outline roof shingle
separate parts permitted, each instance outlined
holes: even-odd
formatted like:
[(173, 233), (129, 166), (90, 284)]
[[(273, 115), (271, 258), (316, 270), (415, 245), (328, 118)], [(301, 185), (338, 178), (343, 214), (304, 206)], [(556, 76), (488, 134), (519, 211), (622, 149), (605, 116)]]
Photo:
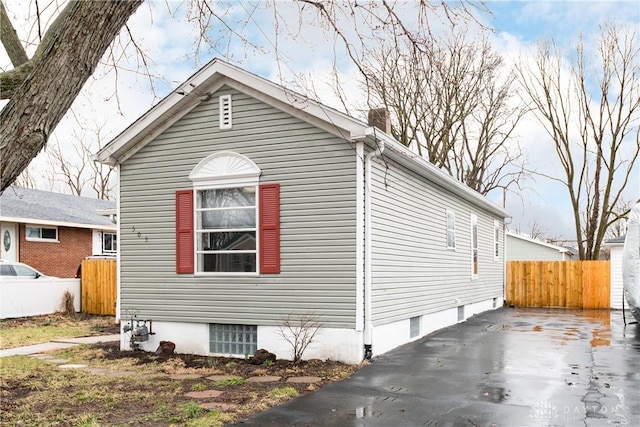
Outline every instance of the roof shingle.
[(66, 223), (77, 225), (94, 226), (98, 227), (103, 226), (113, 227), (114, 225), (109, 217), (98, 213), (101, 210), (116, 209), (116, 203), (112, 201), (96, 199), (32, 189), (16, 187), (12, 186), (6, 189), (0, 197), (0, 220), (15, 219), (37, 223), (41, 221), (45, 222)]

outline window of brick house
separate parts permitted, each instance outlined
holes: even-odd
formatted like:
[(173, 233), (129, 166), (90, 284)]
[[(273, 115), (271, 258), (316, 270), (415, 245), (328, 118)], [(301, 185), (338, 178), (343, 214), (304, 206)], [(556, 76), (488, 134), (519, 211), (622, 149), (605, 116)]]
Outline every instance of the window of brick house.
[(45, 227), (39, 226), (27, 225), (25, 229), (25, 236), (26, 240), (31, 241), (47, 241), (58, 242), (58, 227)]

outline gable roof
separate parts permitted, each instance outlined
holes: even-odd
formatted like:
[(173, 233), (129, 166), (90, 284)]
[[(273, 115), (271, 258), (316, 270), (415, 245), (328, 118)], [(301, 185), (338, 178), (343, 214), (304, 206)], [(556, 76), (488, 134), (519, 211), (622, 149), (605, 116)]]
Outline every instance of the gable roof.
[(621, 245), (625, 243), (626, 235), (619, 236), (608, 240), (604, 242), (606, 246), (607, 245), (615, 245), (619, 244)]
[(0, 196), (0, 221), (23, 223), (28, 223), (36, 225), (66, 226), (71, 227), (110, 230), (117, 230), (116, 226), (109, 217), (100, 212), (112, 210), (116, 207), (116, 202), (38, 190), (16, 187), (12, 186), (6, 189)]
[(542, 246), (552, 249), (556, 250), (561, 253), (567, 253), (567, 252), (571, 253), (569, 249), (559, 246), (537, 239), (527, 236), (509, 231), (505, 234), (510, 237)]
[(380, 143), (384, 144), (386, 150), (384, 154), (411, 170), (468, 201), (502, 218), (507, 218), (511, 216), (507, 211), (439, 169), (398, 142), (391, 136), (356, 119), (293, 91), (219, 59), (215, 58), (194, 74), (101, 149), (95, 156), (96, 160), (106, 164), (114, 165), (124, 163), (138, 151), (202, 102), (208, 101), (215, 92), (223, 86), (228, 86), (348, 141), (363, 141), (373, 147)]

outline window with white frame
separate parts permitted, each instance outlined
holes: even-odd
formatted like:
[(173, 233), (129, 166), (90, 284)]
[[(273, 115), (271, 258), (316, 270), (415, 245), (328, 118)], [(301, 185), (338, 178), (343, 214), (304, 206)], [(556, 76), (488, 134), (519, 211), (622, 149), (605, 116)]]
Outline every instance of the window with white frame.
[(499, 250), (500, 244), (499, 246), (500, 238), (500, 222), (496, 220), (494, 220), (494, 260), (498, 261), (499, 257)]
[(49, 227), (35, 226), (27, 225), (25, 231), (25, 236), (26, 240), (33, 241), (58, 241), (58, 227)]
[(252, 160), (242, 154), (228, 151), (220, 151), (207, 156), (195, 166), (189, 176), (193, 184), (192, 189), (176, 190), (176, 274), (220, 274), (280, 274), (280, 184), (272, 182), (260, 183), (261, 170)]
[(102, 247), (103, 253), (117, 253), (117, 234), (111, 233), (103, 232), (102, 239)]
[(257, 186), (239, 186), (237, 187), (202, 189), (196, 192), (196, 248), (197, 272), (252, 273), (257, 272), (257, 243), (256, 198)]
[(451, 210), (447, 209), (446, 212), (446, 239), (447, 249), (456, 249), (455, 223), (455, 212)]
[(478, 267), (478, 220), (476, 215), (472, 214), (470, 218), (471, 222), (471, 249), (472, 271), (472, 277), (477, 277), (479, 268)]

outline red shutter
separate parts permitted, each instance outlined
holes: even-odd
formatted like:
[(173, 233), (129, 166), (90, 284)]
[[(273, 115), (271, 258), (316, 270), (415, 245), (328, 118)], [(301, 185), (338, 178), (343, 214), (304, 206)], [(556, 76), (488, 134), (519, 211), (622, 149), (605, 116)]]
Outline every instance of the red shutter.
[(259, 198), (260, 202), (259, 211), (260, 253), (260, 273), (275, 274), (280, 273), (280, 227), (279, 184), (264, 184), (259, 186)]
[(181, 274), (192, 274), (194, 271), (194, 265), (193, 212), (193, 190), (182, 190), (176, 192), (176, 273)]

